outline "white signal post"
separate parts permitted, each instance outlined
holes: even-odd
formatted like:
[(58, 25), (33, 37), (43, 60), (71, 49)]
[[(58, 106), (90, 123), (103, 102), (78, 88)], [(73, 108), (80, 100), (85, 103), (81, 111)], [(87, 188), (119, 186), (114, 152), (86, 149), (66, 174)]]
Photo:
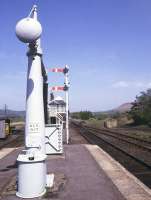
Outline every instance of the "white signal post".
[(16, 195), (22, 198), (34, 198), (40, 196), (44, 194), (46, 190), (46, 164), (45, 159), (46, 161), (45, 146), (45, 130), (44, 113), (43, 90), (42, 64), (42, 51), (40, 42), (40, 38), (42, 31), (41, 25), (37, 19), (37, 6), (33, 6), (33, 7), (28, 17), (21, 20), (17, 23), (16, 28), (16, 34), (20, 41), (28, 44), (29, 51), (27, 52), (28, 60), (27, 89), (26, 96), (26, 113), (25, 136), (25, 143), (26, 149), (19, 155), (17, 159), (18, 163), (18, 190)]
[(65, 65), (65, 68), (54, 68), (49, 71), (56, 72), (60, 72), (64, 73), (65, 78), (64, 83), (64, 87), (62, 86), (54, 86), (50, 88), (51, 90), (56, 91), (65, 91), (65, 95), (66, 109), (66, 143), (69, 144), (69, 85), (70, 87), (69, 78), (69, 69), (68, 65)]
[(66, 143), (69, 144), (69, 68), (66, 64), (64, 71), (65, 77), (65, 84), (64, 82), (65, 86), (65, 92), (66, 106)]

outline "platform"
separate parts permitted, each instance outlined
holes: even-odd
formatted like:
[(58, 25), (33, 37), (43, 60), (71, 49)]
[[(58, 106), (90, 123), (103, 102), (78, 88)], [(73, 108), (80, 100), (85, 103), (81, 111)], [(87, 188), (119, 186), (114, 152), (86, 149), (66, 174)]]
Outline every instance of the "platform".
[[(80, 144), (76, 144), (72, 145), (64, 145), (64, 155), (60, 156), (48, 156), (47, 160), (48, 172), (55, 174), (55, 185), (53, 189), (49, 190), (45, 196), (39, 199), (69, 200), (126, 200), (124, 199), (133, 200), (151, 200), (151, 194), (150, 190), (145, 186), (137, 179), (126, 170), (118, 163), (114, 160), (106, 153), (96, 145)], [(6, 155), (0, 160), (0, 181), (1, 199), (10, 200), (20, 199), (15, 196), (15, 186), (17, 167), (15, 163), (18, 154), (21, 148), (7, 151)]]

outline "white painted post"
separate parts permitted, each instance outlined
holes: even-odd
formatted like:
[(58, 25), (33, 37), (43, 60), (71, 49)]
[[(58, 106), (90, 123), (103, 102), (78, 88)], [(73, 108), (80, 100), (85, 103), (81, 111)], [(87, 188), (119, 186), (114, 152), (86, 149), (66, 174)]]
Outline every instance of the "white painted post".
[(65, 73), (64, 71), (65, 77), (65, 94), (66, 108), (66, 142), (68, 145), (69, 141), (69, 68), (66, 64), (65, 69)]
[(27, 54), (28, 58), (28, 67), (27, 82), (26, 105), (26, 113), (25, 136), (25, 142), (26, 150), (20, 154), (17, 159), (18, 163), (18, 190), (16, 195), (22, 198), (34, 198), (40, 196), (44, 194), (46, 190), (46, 166), (45, 159), (46, 161), (45, 148), (45, 133), (44, 114), (43, 91), (43, 80), (41, 68), (41, 62), (42, 52), (40, 42), (40, 38), (42, 30), (40, 23), (37, 20), (37, 7), (34, 5), (28, 17), (18, 22), (16, 26), (16, 35), (22, 42), (29, 43), (29, 50)]
[(27, 86), (26, 107), (26, 114), (25, 135), (25, 145), (29, 152), (36, 151), (37, 151), (37, 147), (40, 153), (45, 154), (45, 132), (44, 113), (43, 92), (43, 80), (41, 68), (41, 61), (42, 51), (40, 45), (40, 39), (38, 39), (36, 43), (37, 47), (36, 49), (32, 49), (32, 47), (30, 47), (28, 53), (27, 52), (28, 58), (28, 67), (27, 82)]

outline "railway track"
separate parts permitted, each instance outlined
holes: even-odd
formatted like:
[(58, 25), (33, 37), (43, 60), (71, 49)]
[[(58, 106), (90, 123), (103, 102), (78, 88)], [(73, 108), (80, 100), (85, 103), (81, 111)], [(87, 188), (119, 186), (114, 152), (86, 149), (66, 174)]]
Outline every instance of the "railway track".
[(128, 143), (139, 147), (148, 151), (151, 151), (151, 142), (149, 141), (148, 141), (132, 136), (122, 133), (118, 133), (120, 132), (113, 131), (109, 129), (104, 129), (104, 128), (102, 129), (94, 128), (86, 126), (83, 126), (90, 131), (92, 131), (95, 135), (95, 133), (99, 133), (103, 135), (107, 135), (114, 138), (118, 138), (117, 139)]
[(81, 125), (76, 123), (73, 124), (80, 128), (79, 129), (81, 134), (88, 142), (92, 144), (96, 144), (106, 151), (113, 157), (118, 161), (132, 173), (136, 176), (145, 184), (149, 187), (151, 188), (151, 143), (137, 138), (125, 135), (125, 134), (105, 129), (99, 129)]
[(0, 142), (0, 149), (4, 148), (8, 148), (19, 147), (23, 145), (24, 141), (24, 136), (21, 130), (18, 134), (16, 134), (8, 136), (9, 137), (5, 139), (1, 139)]

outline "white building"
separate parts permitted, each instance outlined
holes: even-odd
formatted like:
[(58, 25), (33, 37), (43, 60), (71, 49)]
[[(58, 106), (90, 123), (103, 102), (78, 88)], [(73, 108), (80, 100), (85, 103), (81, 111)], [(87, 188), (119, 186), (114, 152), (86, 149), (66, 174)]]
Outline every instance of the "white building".
[(65, 121), (65, 117), (66, 109), (65, 111), (66, 104), (64, 100), (63, 101), (62, 97), (58, 96), (55, 98), (51, 98), (50, 102), (48, 104), (48, 123), (51, 124), (59, 124), (64, 122)]

